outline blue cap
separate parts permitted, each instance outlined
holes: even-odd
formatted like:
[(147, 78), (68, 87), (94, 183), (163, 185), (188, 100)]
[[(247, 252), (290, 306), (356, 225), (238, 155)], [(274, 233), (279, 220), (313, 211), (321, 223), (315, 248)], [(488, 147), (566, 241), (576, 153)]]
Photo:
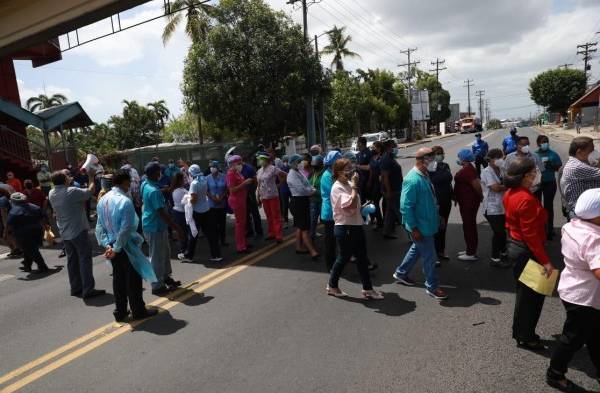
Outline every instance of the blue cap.
[(458, 158), (462, 161), (473, 162), (475, 161), (475, 157), (470, 149), (461, 149), (458, 154)]
[(294, 154), (289, 157), (289, 164), (292, 164), (296, 162), (301, 162), (303, 158), (299, 155), (298, 154)]
[(161, 171), (161, 167), (159, 163), (155, 161), (152, 161), (147, 164), (146, 165), (144, 169), (144, 173), (148, 176)]
[(324, 165), (328, 167), (331, 167), (338, 159), (342, 158), (342, 156), (340, 152), (336, 150), (334, 150), (328, 152), (324, 160)]
[(190, 166), (188, 172), (189, 170), (190, 175), (195, 178), (196, 177), (202, 174), (202, 172), (200, 166), (196, 164)]
[(357, 158), (355, 153), (351, 151), (348, 151), (344, 153), (342, 157), (348, 160), (353, 163), (355, 163), (357, 162)]
[(211, 161), (210, 162), (209, 167), (211, 167), (220, 168), (220, 164), (218, 160), (213, 160)]

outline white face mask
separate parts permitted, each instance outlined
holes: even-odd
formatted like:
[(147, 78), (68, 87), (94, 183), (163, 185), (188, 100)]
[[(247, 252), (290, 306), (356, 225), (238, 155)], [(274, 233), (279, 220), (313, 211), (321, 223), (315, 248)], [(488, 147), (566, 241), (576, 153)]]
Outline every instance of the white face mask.
[(434, 172), (436, 171), (438, 162), (435, 159), (427, 164), (427, 170), (430, 172)]
[(237, 172), (241, 172), (241, 171), (243, 167), (243, 165), (241, 164), (237, 164), (235, 167), (235, 168)]
[(214, 167), (211, 167), (210, 170), (211, 173), (214, 174), (218, 173), (218, 168)]
[(594, 150), (589, 154), (588, 159), (588, 163), (593, 166), (597, 166), (600, 161), (600, 152), (596, 150)]
[(505, 163), (504, 159), (500, 158), (501, 159), (495, 159), (494, 162), (495, 165), (500, 168), (504, 167), (504, 163)]
[(521, 152), (524, 154), (528, 154), (530, 153), (530, 149), (529, 145), (526, 145), (521, 147)]

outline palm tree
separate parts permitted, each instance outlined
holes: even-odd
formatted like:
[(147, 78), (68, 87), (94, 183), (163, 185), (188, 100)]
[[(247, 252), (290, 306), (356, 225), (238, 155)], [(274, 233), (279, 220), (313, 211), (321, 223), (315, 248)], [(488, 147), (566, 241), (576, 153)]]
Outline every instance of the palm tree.
[(329, 55), (333, 53), (334, 57), (331, 63), (332, 68), (335, 65), (336, 70), (344, 70), (343, 58), (347, 57), (354, 58), (359, 58), (361, 56), (347, 48), (348, 43), (352, 40), (351, 36), (343, 34), (347, 27), (344, 26), (340, 28), (334, 25), (334, 27), (327, 33), (329, 40), (329, 45), (325, 46), (321, 52), (321, 54)]
[(55, 94), (50, 97), (44, 94), (41, 94), (36, 97), (29, 98), (26, 102), (26, 106), (29, 111), (34, 112), (61, 105), (68, 101), (65, 95), (59, 94)]
[[(160, 132), (164, 133), (165, 125), (165, 120), (167, 120), (170, 114), (170, 112), (166, 105), (165, 100), (161, 99), (161, 100), (153, 102), (148, 103), (147, 106), (151, 108), (160, 124)], [(160, 139), (160, 134), (157, 140), (157, 143)]]
[[(198, 3), (197, 0), (175, 0), (173, 3), (165, 2), (165, 11), (167, 15), (167, 22), (162, 35), (164, 46), (171, 39), (178, 25), (183, 21), (184, 18), (182, 10), (186, 9), (185, 18), (186, 22), (185, 27), (185, 32), (192, 41), (192, 43), (197, 43), (206, 39), (210, 28), (210, 18), (215, 15), (216, 8), (208, 4)], [(203, 135), (201, 114), (197, 112), (197, 118), (199, 143), (203, 145)]]

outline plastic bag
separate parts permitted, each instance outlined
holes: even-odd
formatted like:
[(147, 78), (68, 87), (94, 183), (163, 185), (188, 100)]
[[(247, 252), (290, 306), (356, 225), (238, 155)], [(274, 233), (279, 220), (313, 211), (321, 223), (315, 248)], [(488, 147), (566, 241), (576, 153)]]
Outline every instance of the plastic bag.
[(52, 231), (50, 227), (49, 227), (45, 229), (43, 237), (45, 246), (51, 246), (55, 244), (55, 236)]

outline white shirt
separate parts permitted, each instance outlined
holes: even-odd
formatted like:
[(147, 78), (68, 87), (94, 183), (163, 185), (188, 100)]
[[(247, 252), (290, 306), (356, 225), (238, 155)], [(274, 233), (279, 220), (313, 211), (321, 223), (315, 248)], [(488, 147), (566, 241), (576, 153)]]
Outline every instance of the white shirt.
[(176, 189), (175, 189), (172, 194), (174, 204), (173, 209), (174, 210), (180, 212), (184, 212), (184, 205), (182, 202), (183, 197), (184, 197), (187, 192), (186, 188), (181, 187)]
[(500, 179), (492, 167), (488, 166), (481, 172), (481, 181), (483, 194), (484, 198), (483, 203), (483, 213), (489, 215), (503, 215), (505, 212), (503, 204), (503, 198), (504, 192), (496, 192), (491, 189), (491, 185), (497, 184), (501, 185), (502, 183)]
[(306, 178), (297, 170), (291, 169), (287, 177), (287, 183), (290, 190), (292, 196), (310, 196), (314, 190)]

